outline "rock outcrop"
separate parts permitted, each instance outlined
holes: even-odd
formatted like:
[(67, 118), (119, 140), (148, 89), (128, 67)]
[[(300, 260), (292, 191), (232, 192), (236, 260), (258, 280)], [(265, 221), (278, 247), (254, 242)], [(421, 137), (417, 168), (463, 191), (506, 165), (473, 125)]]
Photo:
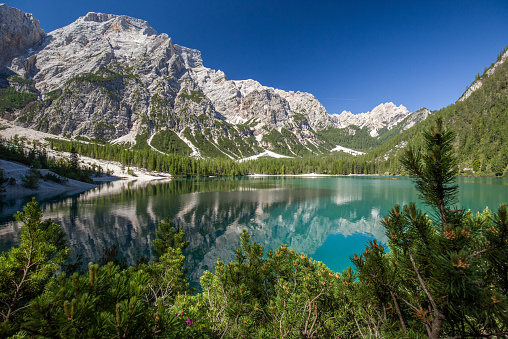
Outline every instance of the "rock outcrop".
[[(167, 128), (180, 135), (188, 128), (193, 136), (208, 129), (211, 142), (216, 143), (222, 138), (232, 139), (238, 136), (256, 138), (258, 143), (262, 140), (262, 136), (274, 130), (288, 129), (304, 144), (308, 138), (315, 139), (311, 131), (334, 126), (325, 109), (313, 95), (307, 93), (287, 92), (264, 86), (255, 80), (230, 81), (223, 72), (204, 67), (200, 51), (173, 44), (168, 35), (158, 33), (145, 21), (125, 16), (97, 13), (89, 13), (71, 24), (48, 34), (40, 46), (29, 55), (34, 58), (32, 62), (25, 62), (20, 58), (9, 63), (10, 71), (32, 80), (42, 102), (27, 113), (18, 114), (16, 122), (25, 126), (51, 133), (114, 140), (131, 133), (156, 133)], [(254, 155), (258, 151), (252, 148), (243, 155)], [(264, 146), (270, 149), (270, 143), (264, 142)], [(236, 127), (248, 122), (248, 126)]]
[(15, 8), (10, 7), (5, 4), (0, 4), (0, 67), (14, 58), (23, 55), (29, 57), (32, 49), (38, 46), (45, 35), (44, 31), (39, 26), (39, 21), (34, 18), (32, 14), (25, 13)]
[(490, 66), (483, 75), (475, 80), (462, 95), (458, 100), (459, 101), (463, 101), (469, 97), (470, 95), (480, 88), (481, 88), (483, 84), (482, 79), (483, 77), (487, 77), (493, 74), (498, 66), (502, 64), (503, 64), (508, 57), (508, 50), (505, 50), (505, 52), (501, 54), (497, 61)]

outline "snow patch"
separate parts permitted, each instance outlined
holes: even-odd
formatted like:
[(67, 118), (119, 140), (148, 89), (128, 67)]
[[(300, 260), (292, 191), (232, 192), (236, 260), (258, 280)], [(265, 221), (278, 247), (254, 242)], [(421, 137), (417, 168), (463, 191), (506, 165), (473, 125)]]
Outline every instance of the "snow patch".
[(183, 132), (176, 135), (183, 141), (192, 149), (192, 153), (190, 155), (191, 157), (202, 158), (199, 151), (197, 147), (194, 146), (194, 144), (184, 137)]
[(348, 148), (338, 145), (333, 149), (330, 151), (340, 151), (354, 155), (354, 156), (366, 154), (364, 152), (358, 151)]
[(294, 158), (292, 157), (283, 155), (267, 150), (265, 150), (265, 151), (256, 155), (238, 160), (240, 162), (252, 160), (255, 160), (263, 156), (267, 156), (277, 158)]

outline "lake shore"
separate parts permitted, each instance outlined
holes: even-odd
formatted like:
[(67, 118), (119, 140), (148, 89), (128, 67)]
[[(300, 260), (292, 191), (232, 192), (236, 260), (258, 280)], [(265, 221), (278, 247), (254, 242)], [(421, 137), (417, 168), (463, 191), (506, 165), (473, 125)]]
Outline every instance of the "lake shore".
[[(14, 178), (15, 184), (5, 184), (5, 192), (0, 193), (0, 195), (10, 200), (17, 199), (29, 196), (35, 196), (39, 199), (48, 199), (62, 194), (71, 195), (94, 189), (103, 183), (115, 181), (146, 181), (167, 179), (172, 176), (155, 173), (150, 173), (136, 168), (131, 169), (130, 173), (126, 173), (119, 162), (105, 161), (80, 156), (80, 162), (86, 165), (98, 165), (107, 170), (109, 174), (91, 178), (95, 181), (93, 184), (65, 178), (63, 183), (59, 183), (49, 180), (39, 179), (37, 188), (32, 189), (22, 186), (22, 179), (30, 169), (30, 167), (19, 163), (0, 159), (0, 168), (3, 169), (7, 178)], [(54, 173), (47, 169), (38, 169), (43, 176), (49, 173)], [(61, 177), (56, 174), (57, 177)]]

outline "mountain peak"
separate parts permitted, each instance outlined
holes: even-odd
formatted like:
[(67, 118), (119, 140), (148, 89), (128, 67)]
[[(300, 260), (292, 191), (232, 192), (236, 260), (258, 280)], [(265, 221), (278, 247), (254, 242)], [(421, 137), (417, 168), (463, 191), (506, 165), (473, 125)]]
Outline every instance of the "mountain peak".
[(110, 28), (113, 32), (126, 31), (133, 31), (131, 30), (140, 31), (142, 34), (150, 36), (153, 35), (158, 35), (157, 31), (150, 26), (147, 21), (123, 15), (105, 14), (106, 13), (88, 12), (84, 17), (80, 17), (76, 22), (82, 21), (86, 22), (105, 23), (109, 23)]
[(82, 17), (83, 20), (86, 21), (103, 22), (109, 21), (112, 17), (116, 17), (115, 15), (102, 13), (92, 12), (88, 12), (86, 16)]
[(346, 127), (350, 125), (355, 125), (361, 127), (361, 128), (366, 127), (373, 137), (378, 136), (377, 131), (385, 127), (390, 129), (410, 114), (406, 107), (402, 105), (397, 106), (392, 102), (386, 102), (378, 105), (370, 111), (365, 113), (353, 114), (348, 111), (344, 111), (339, 115), (335, 114), (331, 116), (337, 127), (342, 128)]

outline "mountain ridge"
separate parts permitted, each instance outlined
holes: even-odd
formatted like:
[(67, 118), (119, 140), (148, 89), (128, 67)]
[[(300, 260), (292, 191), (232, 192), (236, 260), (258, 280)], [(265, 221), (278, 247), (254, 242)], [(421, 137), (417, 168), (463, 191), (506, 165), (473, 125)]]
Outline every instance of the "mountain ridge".
[[(310, 93), (286, 91), (265, 86), (254, 80), (229, 80), (223, 72), (204, 67), (200, 51), (175, 44), (166, 33), (159, 34), (146, 21), (121, 15), (90, 12), (72, 23), (47, 34), (34, 51), (21, 53), (6, 63), (6, 77), (11, 87), (35, 93), (41, 99), (6, 115), (18, 124), (49, 133), (96, 140), (133, 142), (140, 135), (149, 134), (150, 138), (164, 130), (171, 130), (192, 149), (195, 156), (228, 156), (234, 158), (248, 157), (269, 150), (277, 150), (288, 156), (298, 156), (328, 152), (336, 146), (318, 136), (317, 131), (338, 127), (337, 119), (330, 115), (317, 99)], [(390, 109), (401, 110), (402, 114), (389, 113), (392, 126), (406, 117), (409, 112), (393, 105)], [(371, 120), (367, 127), (374, 126), (375, 134), (385, 126), (384, 122)], [(24, 86), (18, 86), (13, 80), (16, 76), (26, 79)]]

